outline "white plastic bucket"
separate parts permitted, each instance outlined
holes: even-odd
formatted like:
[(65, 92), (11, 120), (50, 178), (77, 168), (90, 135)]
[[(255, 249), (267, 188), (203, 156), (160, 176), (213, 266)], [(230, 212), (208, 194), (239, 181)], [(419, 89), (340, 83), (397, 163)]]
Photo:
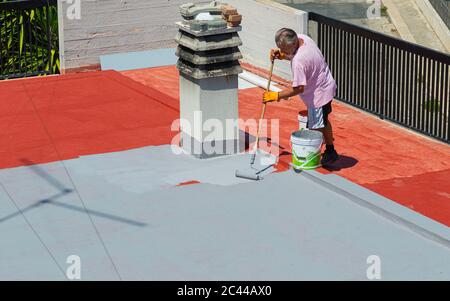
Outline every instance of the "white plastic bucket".
[(300, 111), (298, 115), (299, 126), (299, 130), (306, 130), (307, 128), (308, 116), (308, 112), (306, 111)]
[(321, 132), (312, 130), (301, 130), (292, 133), (291, 137), (292, 153), (292, 165), (294, 169), (301, 170), (308, 170), (315, 169), (320, 167), (321, 152), (321, 148), (323, 141), (323, 135)]

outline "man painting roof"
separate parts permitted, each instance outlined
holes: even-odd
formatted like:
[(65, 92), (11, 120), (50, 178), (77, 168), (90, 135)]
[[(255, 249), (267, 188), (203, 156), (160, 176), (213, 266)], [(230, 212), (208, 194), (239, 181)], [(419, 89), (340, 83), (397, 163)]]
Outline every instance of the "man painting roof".
[(291, 61), (293, 80), (292, 87), (280, 92), (265, 92), (263, 96), (263, 102), (279, 101), (285, 99), (298, 95), (308, 108), (308, 128), (312, 130), (317, 130), (323, 133), (326, 146), (321, 162), (324, 167), (338, 160), (338, 155), (334, 147), (334, 141), (331, 122), (328, 120), (328, 116), (332, 111), (332, 101), (335, 95), (337, 87), (329, 68), (320, 50), (312, 39), (306, 35), (298, 34), (293, 29), (283, 28), (276, 33), (275, 41), (278, 47), (270, 52), (271, 60), (278, 59), (285, 59)]

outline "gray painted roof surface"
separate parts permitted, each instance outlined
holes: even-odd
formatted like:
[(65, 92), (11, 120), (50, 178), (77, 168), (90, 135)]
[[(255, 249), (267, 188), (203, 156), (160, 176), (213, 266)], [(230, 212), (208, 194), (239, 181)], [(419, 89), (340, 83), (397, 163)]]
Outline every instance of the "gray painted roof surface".
[[(312, 172), (297, 174), (292, 171), (267, 175), (263, 181), (253, 182), (233, 177), (235, 169), (248, 166), (249, 155), (230, 156), (208, 160), (199, 160), (186, 155), (175, 156), (167, 145), (84, 157), (60, 162), (0, 170), (0, 280), (62, 280), (70, 264), (66, 263), (67, 257), (74, 254), (81, 258), (81, 280), (366, 280), (367, 258), (371, 255), (380, 256), (382, 280), (450, 280), (449, 229), (410, 210), (337, 176)], [(203, 184), (175, 187), (178, 183), (197, 179)]]

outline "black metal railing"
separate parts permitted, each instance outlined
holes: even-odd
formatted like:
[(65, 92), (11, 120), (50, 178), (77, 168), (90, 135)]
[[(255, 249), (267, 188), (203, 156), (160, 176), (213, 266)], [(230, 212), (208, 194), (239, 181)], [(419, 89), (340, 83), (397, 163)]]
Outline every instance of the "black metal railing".
[(58, 73), (59, 69), (58, 35), (57, 20), (57, 0), (0, 0), (0, 79), (15, 78), (47, 74)]
[(446, 54), (379, 33), (368, 29), (330, 18), (311, 12), (308, 19), (316, 25), (318, 45), (321, 49), (338, 85), (337, 98), (354, 106), (377, 115), (383, 119), (387, 119), (419, 132), (449, 143), (450, 133), (449, 113), (450, 101), (449, 97), (450, 91), (449, 74), (450, 56)]
[(450, 1), (448, 0), (429, 0), (430, 3), (434, 8), (448, 28), (450, 29)]

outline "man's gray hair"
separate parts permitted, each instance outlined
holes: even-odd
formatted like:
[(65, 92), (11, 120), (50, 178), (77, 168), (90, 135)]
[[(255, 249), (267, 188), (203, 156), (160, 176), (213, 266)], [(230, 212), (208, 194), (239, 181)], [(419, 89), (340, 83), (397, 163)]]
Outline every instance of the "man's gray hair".
[(278, 30), (275, 37), (275, 41), (277, 45), (277, 47), (281, 48), (282, 47), (290, 47), (294, 45), (298, 41), (298, 37), (297, 33), (293, 30), (288, 28), (283, 28), (279, 30)]

